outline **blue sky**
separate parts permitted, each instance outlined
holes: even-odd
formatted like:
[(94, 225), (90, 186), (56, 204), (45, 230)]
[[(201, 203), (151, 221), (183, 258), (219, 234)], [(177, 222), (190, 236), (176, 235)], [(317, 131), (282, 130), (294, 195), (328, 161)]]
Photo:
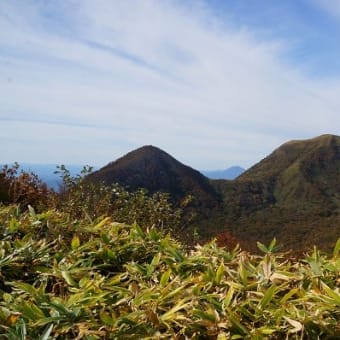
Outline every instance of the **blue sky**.
[(251, 0), (120, 0), (66, 0), (62, 1), (32, 0), (2, 0), (0, 7), (0, 162), (54, 163), (103, 165), (142, 145), (153, 144), (165, 150), (184, 163), (199, 169), (214, 169), (237, 165), (248, 167), (259, 161), (283, 142), (293, 139), (304, 139), (327, 133), (340, 134), (340, 0)]

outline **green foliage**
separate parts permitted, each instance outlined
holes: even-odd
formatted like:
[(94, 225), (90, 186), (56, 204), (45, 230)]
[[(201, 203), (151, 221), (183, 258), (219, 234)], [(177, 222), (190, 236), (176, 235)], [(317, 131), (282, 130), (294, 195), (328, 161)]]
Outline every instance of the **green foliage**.
[(268, 247), (261, 243), (262, 242), (257, 242), (257, 245), (260, 250), (264, 253), (271, 253), (276, 251), (277, 250), (276, 243), (276, 238), (274, 238), (270, 243)]
[[(180, 238), (181, 211), (173, 208), (167, 194), (157, 193), (150, 197), (144, 189), (131, 193), (117, 185), (106, 186), (89, 182), (86, 177), (92, 170), (86, 166), (79, 176), (73, 177), (63, 165), (58, 169), (63, 181), (60, 192), (49, 191), (34, 174), (19, 173), (17, 164), (14, 168), (4, 167), (0, 175), (0, 192), (7, 196), (1, 201), (18, 203), (0, 207), (0, 339), (140, 339), (301, 339), (336, 338), (340, 331), (339, 257), (340, 241), (336, 242), (332, 255), (325, 255), (316, 248), (300, 259), (290, 258), (288, 254), (278, 253), (275, 237), (268, 246), (258, 241), (258, 248), (265, 254), (259, 257), (240, 250), (232, 234), (225, 232), (217, 240), (189, 250), (165, 232), (170, 231)], [(229, 246), (223, 249), (215, 243)], [(194, 237), (199, 237), (197, 230)]]
[[(161, 229), (177, 231), (184, 220), (180, 209), (175, 209), (170, 201), (169, 195), (165, 193), (156, 193), (150, 196), (146, 190), (140, 189), (134, 192), (129, 192), (117, 184), (110, 186), (89, 181), (87, 176), (92, 173), (92, 167), (86, 165), (78, 176), (73, 177), (64, 165), (58, 166), (55, 172), (60, 175), (62, 181), (59, 192), (49, 190), (36, 174), (20, 171), (17, 162), (13, 167), (4, 166), (0, 173), (0, 202), (7, 204), (11, 203), (20, 204), (21, 208), (25, 210), (31, 205), (37, 212), (54, 209), (67, 214), (68, 218), (75, 223), (79, 219), (86, 219), (90, 222), (101, 216), (111, 216), (114, 220), (131, 224), (135, 222), (143, 226), (154, 226)], [(14, 228), (14, 219), (12, 223)]]
[(237, 246), (232, 250), (217, 247), (214, 241), (188, 251), (177, 241), (154, 227), (141, 227), (137, 224), (116, 223), (112, 217), (98, 217), (91, 222), (86, 218), (79, 218), (74, 222), (68, 213), (52, 210), (36, 213), (33, 208), (21, 213), (16, 205), (0, 208), (0, 333), (3, 339), (169, 339), (301, 339), (336, 338), (339, 333), (340, 313), (339, 275), (340, 261), (338, 253), (340, 241), (335, 246), (333, 255), (328, 256), (315, 249), (299, 260), (289, 258), (287, 254), (275, 253), (275, 240), (268, 246), (260, 245), (266, 253), (262, 256), (257, 256), (241, 251)]
[(170, 202), (168, 193), (156, 193), (150, 196), (146, 190), (140, 189), (134, 192), (129, 192), (117, 184), (111, 185), (110, 186), (90, 181), (86, 178), (92, 171), (92, 167), (84, 167), (80, 175), (72, 177), (69, 172), (64, 166), (60, 166), (58, 171), (63, 181), (63, 186), (61, 192), (57, 198), (55, 207), (69, 214), (71, 218), (86, 218), (92, 221), (100, 216), (110, 216), (117, 221), (131, 224), (135, 222), (143, 226), (154, 226), (161, 229), (175, 230), (179, 227), (181, 219), (181, 210), (173, 208)]

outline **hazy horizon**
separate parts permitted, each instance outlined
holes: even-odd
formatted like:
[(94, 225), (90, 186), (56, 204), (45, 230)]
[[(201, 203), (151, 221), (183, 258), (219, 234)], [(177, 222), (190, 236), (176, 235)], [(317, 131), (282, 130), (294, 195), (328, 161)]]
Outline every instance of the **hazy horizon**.
[[(80, 169), (85, 166), (89, 166), (94, 168), (94, 170), (99, 169), (118, 159), (119, 157), (116, 159), (114, 159), (102, 164), (74, 163), (49, 163), (37, 162), (39, 163), (13, 161), (11, 162), (1, 162), (0, 160), (0, 166), (5, 166), (3, 165), (11, 166), (15, 164), (16, 163), (18, 163), (20, 169), (23, 168), (27, 169), (28, 167), (33, 166), (31, 167), (39, 166), (48, 167), (57, 170), (57, 166), (59, 166), (64, 165), (67, 169), (67, 167), (71, 167), (75, 169), (78, 168)], [(233, 168), (237, 168), (239, 167), (245, 169), (245, 168), (237, 164), (232, 164), (234, 165), (225, 165), (227, 166), (221, 168), (207, 169), (196, 169), (196, 170), (209, 172), (220, 171), (224, 171)], [(184, 162), (185, 163), (182, 164), (189, 165)]]

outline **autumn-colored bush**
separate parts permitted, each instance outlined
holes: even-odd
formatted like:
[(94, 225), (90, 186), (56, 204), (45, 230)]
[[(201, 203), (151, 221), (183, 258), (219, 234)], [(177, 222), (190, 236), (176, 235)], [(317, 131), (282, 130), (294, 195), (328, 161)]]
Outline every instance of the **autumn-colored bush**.
[(35, 174), (32, 172), (22, 171), (24, 170), (19, 171), (19, 165), (16, 163), (10, 167), (6, 165), (0, 170), (0, 201), (7, 203), (11, 203), (20, 204), (25, 207), (29, 205), (34, 206), (37, 210), (42, 210), (48, 207), (50, 198), (52, 194), (52, 191), (48, 189), (47, 185)]
[(140, 189), (134, 192), (129, 192), (118, 184), (106, 185), (87, 180), (87, 176), (91, 173), (92, 168), (86, 165), (78, 176), (72, 176), (66, 167), (62, 165), (55, 171), (61, 176), (61, 183), (59, 191), (48, 189), (45, 183), (34, 173), (19, 170), (19, 164), (10, 167), (4, 166), (0, 173), (0, 202), (7, 204), (11, 203), (20, 204), (22, 211), (30, 206), (39, 212), (48, 209), (54, 209), (68, 214), (70, 220), (86, 219), (90, 222), (101, 216), (111, 216), (114, 220), (132, 224), (136, 222), (140, 225), (151, 226), (161, 229), (165, 229), (174, 231), (178, 230), (184, 221), (181, 208), (174, 208), (167, 193), (156, 193), (149, 195), (146, 190)]
[(240, 240), (239, 240), (228, 231), (224, 231), (216, 236), (216, 244), (220, 247), (225, 247), (231, 249), (235, 247), (236, 247), (236, 245), (240, 243)]

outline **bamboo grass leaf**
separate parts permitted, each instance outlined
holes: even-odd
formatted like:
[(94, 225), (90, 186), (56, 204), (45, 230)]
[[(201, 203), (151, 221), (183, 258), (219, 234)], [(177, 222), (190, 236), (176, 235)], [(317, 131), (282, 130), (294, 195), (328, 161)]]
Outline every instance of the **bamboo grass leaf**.
[(245, 266), (243, 261), (241, 261), (239, 265), (239, 269), (238, 273), (239, 273), (240, 280), (244, 287), (248, 286), (248, 272)]
[(271, 285), (266, 291), (263, 297), (259, 303), (258, 307), (261, 309), (262, 309), (268, 305), (272, 300), (276, 293), (278, 289), (275, 285)]
[(245, 326), (243, 326), (238, 318), (231, 310), (232, 309), (227, 308), (227, 316), (230, 321), (234, 327), (244, 335), (249, 335), (249, 331), (247, 330)]
[(165, 287), (168, 284), (170, 276), (172, 272), (170, 268), (162, 274), (160, 280), (160, 285), (161, 287)]
[(66, 308), (65, 307), (63, 304), (56, 302), (49, 302), (48, 305), (52, 307), (59, 313), (61, 317), (67, 318), (72, 317), (73, 319), (73, 313)]
[(49, 325), (48, 325), (44, 331), (40, 339), (41, 340), (48, 340), (51, 333), (53, 329), (53, 323)]
[(22, 312), (23, 316), (33, 321), (36, 321), (45, 317), (45, 315), (41, 309), (37, 306), (34, 303), (30, 302), (23, 301), (20, 307), (20, 311)]
[(333, 301), (335, 305), (340, 306), (340, 294), (333, 290), (329, 287), (323, 282), (321, 284), (323, 289), (324, 289), (327, 294)]
[(271, 261), (270, 256), (269, 257), (267, 253), (264, 258), (263, 265), (262, 263), (262, 268), (265, 279), (269, 280), (271, 276), (272, 272), (272, 265)]
[(227, 307), (229, 307), (231, 304), (233, 298), (234, 292), (235, 291), (233, 287), (234, 286), (230, 286), (226, 295), (224, 299), (223, 300), (223, 304)]
[(100, 313), (100, 318), (103, 323), (108, 325), (110, 326), (114, 326), (115, 322), (115, 321), (109, 313), (103, 311), (101, 312)]
[(217, 321), (216, 316), (215, 314), (204, 311), (198, 309), (194, 309), (192, 312), (194, 316), (195, 316), (203, 320), (205, 320), (209, 322), (214, 323)]
[(13, 286), (25, 292), (31, 294), (29, 295), (35, 296), (37, 294), (37, 290), (31, 285), (27, 283), (23, 282), (17, 282), (13, 283)]
[(73, 286), (77, 286), (77, 284), (68, 271), (63, 270), (62, 272), (61, 270), (61, 274), (63, 278), (64, 278), (68, 285)]
[(274, 237), (268, 247), (268, 251), (271, 253), (275, 250), (276, 244), (276, 238)]
[(339, 237), (334, 247), (333, 253), (333, 257), (336, 258), (338, 257), (340, 249), (340, 239)]
[(111, 218), (110, 217), (106, 217), (103, 219), (93, 227), (93, 229), (94, 231), (101, 230), (105, 225), (110, 223), (111, 222)]
[(224, 264), (222, 261), (218, 268), (216, 272), (215, 279), (216, 284), (220, 284), (223, 276), (224, 274), (225, 269)]
[(281, 306), (282, 305), (285, 304), (291, 297), (295, 295), (299, 292), (299, 288), (293, 288), (282, 297), (279, 302)]
[(263, 244), (261, 242), (257, 242), (257, 246), (262, 252), (267, 253), (269, 252), (268, 248)]
[(145, 238), (146, 234), (145, 236), (145, 233), (140, 226), (136, 223), (134, 223), (133, 226), (136, 231), (139, 237), (140, 236), (141, 238)]
[(187, 288), (186, 287), (185, 285), (180, 285), (180, 286), (173, 290), (171, 292), (160, 297), (163, 300), (170, 300), (168, 299), (172, 298), (180, 293)]
[(184, 303), (185, 299), (182, 299), (173, 307), (168, 311), (161, 316), (160, 319), (163, 321), (168, 321), (175, 317), (175, 314), (179, 311), (191, 305), (191, 302), (188, 302)]
[(78, 236), (75, 236), (72, 238), (71, 245), (72, 250), (74, 250), (78, 248), (79, 248), (80, 244), (80, 241)]
[(303, 328), (303, 324), (302, 324), (298, 321), (292, 319), (285, 316), (284, 315), (284, 319), (292, 326), (293, 326), (293, 329), (291, 329), (290, 328), (289, 333), (295, 333), (300, 332)]
[(157, 253), (152, 260), (151, 265), (151, 266), (155, 267), (159, 265), (161, 258), (161, 253)]
[(262, 327), (258, 329), (259, 332), (264, 335), (271, 335), (277, 331), (277, 329), (266, 327)]

